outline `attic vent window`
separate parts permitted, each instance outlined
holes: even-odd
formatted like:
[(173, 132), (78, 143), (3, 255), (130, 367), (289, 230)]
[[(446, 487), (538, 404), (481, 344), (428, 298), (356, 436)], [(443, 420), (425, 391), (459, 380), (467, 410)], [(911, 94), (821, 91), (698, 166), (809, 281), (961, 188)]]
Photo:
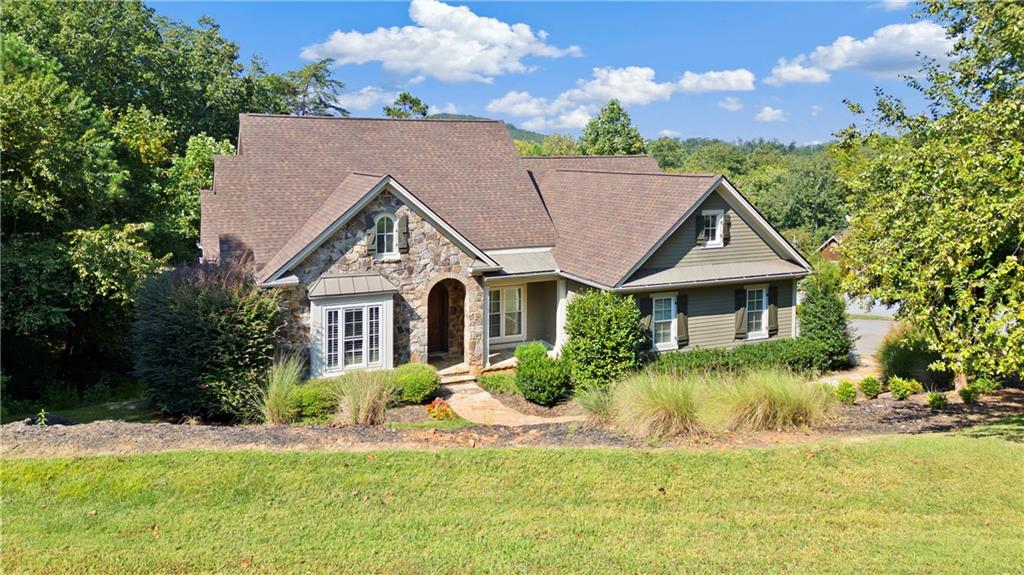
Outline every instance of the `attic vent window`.
[(699, 238), (698, 242), (705, 247), (721, 247), (724, 245), (723, 238), (723, 224), (724, 220), (723, 215), (724, 210), (705, 210), (701, 212), (702, 217), (699, 221), (702, 226), (698, 228)]
[(386, 214), (378, 217), (375, 226), (376, 255), (381, 256), (392, 256), (397, 255), (397, 244), (395, 220), (393, 216)]

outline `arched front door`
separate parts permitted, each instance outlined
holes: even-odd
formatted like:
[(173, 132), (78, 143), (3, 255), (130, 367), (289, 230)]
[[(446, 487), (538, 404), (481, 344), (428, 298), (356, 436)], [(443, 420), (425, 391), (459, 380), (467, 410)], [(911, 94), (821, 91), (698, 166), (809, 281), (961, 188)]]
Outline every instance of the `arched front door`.
[(449, 329), (450, 317), (449, 294), (444, 282), (440, 282), (431, 289), (428, 298), (428, 353), (432, 355), (441, 354), (447, 355), (449, 351)]

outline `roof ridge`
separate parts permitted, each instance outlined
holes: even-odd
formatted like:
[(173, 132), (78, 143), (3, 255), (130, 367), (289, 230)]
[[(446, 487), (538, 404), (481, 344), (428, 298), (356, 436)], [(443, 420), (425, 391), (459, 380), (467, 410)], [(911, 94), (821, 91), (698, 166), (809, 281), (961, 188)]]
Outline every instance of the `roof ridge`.
[[(399, 118), (365, 117), (319, 116), (301, 116), (286, 114), (252, 113), (240, 113), (241, 116), (268, 118), (283, 118), (296, 119), (319, 120), (373, 121), (390, 122), (413, 122), (423, 120), (419, 118)], [(461, 118), (455, 119), (440, 118), (433, 120), (436, 122), (460, 122), (483, 123), (499, 123), (504, 124), (505, 122), (501, 120), (489, 119), (477, 119)], [(428, 120), (431, 118), (423, 118)]]
[(710, 173), (676, 173), (654, 172), (621, 171), (609, 170), (591, 170), (575, 168), (558, 168), (551, 170), (555, 172), (569, 172), (592, 173), (618, 174), (625, 175), (662, 176), (697, 178), (713, 178), (722, 177), (722, 174)]
[(523, 159), (596, 159), (619, 158), (642, 158), (653, 157), (648, 154), (635, 154), (617, 155), (612, 154), (608, 155), (565, 155), (543, 156), (519, 156)]

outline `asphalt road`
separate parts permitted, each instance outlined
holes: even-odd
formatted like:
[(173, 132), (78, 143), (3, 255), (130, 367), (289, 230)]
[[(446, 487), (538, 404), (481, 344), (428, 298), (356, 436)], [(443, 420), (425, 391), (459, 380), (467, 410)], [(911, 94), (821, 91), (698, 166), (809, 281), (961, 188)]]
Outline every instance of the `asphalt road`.
[(854, 319), (849, 322), (853, 332), (858, 339), (855, 343), (855, 352), (858, 357), (871, 356), (875, 355), (880, 345), (883, 338), (895, 322), (891, 321), (881, 320)]

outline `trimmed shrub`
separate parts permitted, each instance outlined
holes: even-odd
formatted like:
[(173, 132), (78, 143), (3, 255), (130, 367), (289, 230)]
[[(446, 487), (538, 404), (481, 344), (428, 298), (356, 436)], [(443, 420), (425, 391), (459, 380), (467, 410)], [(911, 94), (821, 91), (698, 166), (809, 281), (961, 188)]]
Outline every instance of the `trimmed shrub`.
[(334, 378), (313, 380), (294, 386), (289, 396), (289, 403), (296, 419), (308, 421), (320, 421), (331, 418), (337, 411), (340, 397), (339, 382)]
[(613, 413), (612, 402), (612, 396), (609, 388), (602, 387), (600, 388), (584, 388), (576, 391), (574, 398), (587, 414), (590, 420), (599, 423), (611, 422)]
[(976, 404), (982, 393), (976, 388), (970, 385), (969, 385), (957, 391), (963, 403), (969, 405)]
[(921, 383), (915, 380), (895, 376), (890, 378), (887, 383), (890, 392), (895, 400), (904, 400), (915, 394), (923, 393), (924, 389)]
[(135, 376), (146, 384), (146, 395), (156, 407), (169, 414), (198, 416), (206, 420), (239, 420), (251, 412), (252, 398), (258, 394), (264, 377), (272, 362), (277, 333), (282, 324), (276, 291), (258, 288), (252, 278), (252, 268), (248, 261), (226, 262), (185, 265), (146, 281), (138, 293), (132, 337)]
[(698, 419), (697, 387), (700, 381), (694, 377), (678, 378), (670, 375), (645, 372), (636, 374), (619, 382), (612, 387), (611, 394), (616, 426), (625, 433), (642, 438), (654, 438), (675, 436), (687, 433), (700, 433), (704, 428)]
[(822, 354), (821, 366), (823, 370), (837, 370), (849, 366), (849, 355), (854, 341), (849, 329), (838, 274), (824, 272), (808, 277), (802, 284), (804, 298), (798, 309), (800, 323), (801, 337), (818, 343)]
[(522, 395), (515, 383), (515, 374), (511, 373), (491, 373), (481, 375), (477, 380), (478, 386), (489, 392), (494, 393), (512, 395)]
[(574, 386), (578, 388), (595, 387), (605, 387), (639, 365), (641, 348), (644, 338), (639, 309), (632, 298), (593, 289), (576, 296), (568, 303), (565, 330), (568, 339), (562, 350), (562, 357), (566, 364)]
[(782, 339), (766, 342), (744, 344), (729, 348), (711, 348), (672, 352), (660, 354), (651, 369), (664, 373), (676, 373), (683, 374), (697, 372), (705, 374), (726, 373), (736, 373), (753, 369), (785, 369), (799, 373), (816, 374), (828, 369), (831, 364), (821, 342), (800, 337), (795, 339)]
[(289, 354), (277, 360), (268, 370), (265, 384), (260, 391), (258, 398), (258, 414), (263, 423), (270, 424), (285, 424), (290, 422), (295, 414), (295, 410), (291, 400), (292, 391), (297, 387), (305, 367), (303, 358), (295, 354)]
[(836, 387), (834, 393), (837, 400), (842, 403), (851, 405), (855, 403), (856, 399), (856, 389), (853, 383), (847, 380), (842, 380)]
[(373, 371), (357, 371), (337, 378), (340, 394), (340, 401), (338, 409), (338, 418), (341, 423), (357, 425), (378, 425), (384, 422), (387, 406), (394, 400), (396, 392), (391, 375), (388, 371), (377, 370)]
[(727, 428), (734, 429), (763, 430), (817, 424), (827, 416), (831, 399), (829, 391), (822, 386), (805, 380), (795, 374), (778, 370), (760, 370), (746, 373), (733, 384), (723, 386), (720, 391), (720, 400), (727, 413)]
[(527, 400), (543, 406), (552, 406), (569, 397), (572, 390), (569, 373), (564, 362), (549, 357), (545, 346), (538, 342), (531, 342), (516, 347), (515, 354), (517, 364), (515, 380), (516, 386)]
[(939, 354), (930, 350), (925, 336), (907, 324), (897, 324), (883, 339), (878, 351), (878, 359), (885, 378), (897, 377), (918, 380), (933, 386), (948, 386), (952, 380), (952, 372), (932, 371), (928, 366), (941, 358)]
[(937, 411), (946, 409), (948, 406), (948, 400), (945, 394), (940, 392), (929, 392), (927, 396), (927, 402), (930, 408)]
[(995, 379), (987, 377), (978, 377), (969, 385), (982, 394), (990, 394), (1002, 388), (1002, 383)]
[(878, 379), (872, 376), (868, 376), (860, 382), (859, 387), (864, 396), (869, 399), (876, 399), (882, 390), (882, 384)]
[(393, 373), (393, 382), (396, 388), (399, 400), (404, 403), (413, 404), (420, 404), (435, 395), (440, 385), (440, 376), (434, 367), (425, 363), (410, 363), (398, 366)]

